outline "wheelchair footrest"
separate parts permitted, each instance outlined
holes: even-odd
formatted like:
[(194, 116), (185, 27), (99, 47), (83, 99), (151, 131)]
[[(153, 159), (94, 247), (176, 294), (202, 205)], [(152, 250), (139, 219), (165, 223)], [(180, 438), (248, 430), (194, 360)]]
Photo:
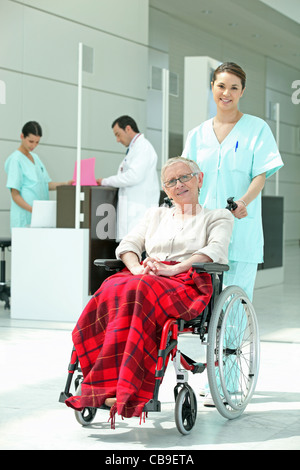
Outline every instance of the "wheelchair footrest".
[(73, 396), (71, 393), (61, 392), (59, 398), (59, 402), (64, 403), (65, 403), (65, 401), (69, 398)]
[(148, 400), (150, 401), (146, 403), (144, 407), (143, 412), (160, 412), (161, 410), (161, 402), (157, 400), (151, 399), (153, 400)]
[[(197, 363), (187, 356), (181, 352), (181, 355), (186, 364), (185, 367), (189, 370), (194, 374), (198, 373), (202, 373), (204, 372), (206, 368), (206, 364), (204, 363)], [(190, 367), (187, 367), (188, 366)]]

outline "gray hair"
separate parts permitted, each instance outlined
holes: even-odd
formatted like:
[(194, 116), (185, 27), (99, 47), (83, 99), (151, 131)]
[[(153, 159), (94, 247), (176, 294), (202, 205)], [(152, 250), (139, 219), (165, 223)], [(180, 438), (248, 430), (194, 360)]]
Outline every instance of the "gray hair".
[(198, 165), (195, 161), (189, 159), (181, 156), (177, 156), (179, 157), (175, 157), (168, 159), (164, 166), (162, 167), (161, 172), (161, 181), (163, 186), (164, 184), (164, 175), (167, 168), (172, 165), (176, 163), (182, 162), (188, 165), (192, 173), (197, 173), (201, 172), (201, 171)]

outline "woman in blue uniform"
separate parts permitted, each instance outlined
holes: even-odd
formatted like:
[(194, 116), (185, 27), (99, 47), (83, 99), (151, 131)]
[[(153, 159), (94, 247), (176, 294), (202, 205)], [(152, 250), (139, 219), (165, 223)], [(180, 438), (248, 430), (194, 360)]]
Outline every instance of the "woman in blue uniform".
[[(199, 126), (189, 132), (183, 153), (183, 156), (197, 162), (204, 175), (199, 201), (201, 205), (210, 209), (223, 208), (226, 204), (229, 197), (234, 197), (237, 207), (233, 212), (234, 218), (234, 225), (228, 254), (230, 270), (224, 274), (224, 286), (235, 285), (240, 286), (252, 301), (258, 263), (263, 262), (263, 236), (261, 206), (261, 192), (264, 186), (266, 178), (270, 177), (283, 166), (282, 160), (272, 133), (268, 125), (260, 118), (240, 112), (238, 107), (240, 99), (245, 91), (246, 77), (245, 73), (236, 63), (226, 62), (218, 67), (214, 72), (211, 85), (214, 99), (217, 107), (217, 113), (215, 117), (206, 121)], [(226, 383), (228, 392), (235, 391), (235, 381), (239, 379), (238, 369), (232, 364), (232, 379)], [(213, 406), (207, 383), (199, 394), (206, 396), (204, 405)]]
[(284, 166), (272, 133), (268, 125), (261, 118), (241, 113), (238, 108), (239, 101), (245, 90), (246, 77), (245, 73), (238, 65), (227, 61), (215, 70), (211, 84), (214, 100), (217, 106), (217, 113), (215, 117), (206, 121), (199, 126), (189, 132), (183, 153), (183, 156), (196, 161), (204, 174), (203, 186), (200, 195), (200, 204), (210, 209), (223, 208), (226, 204), (227, 198), (233, 196), (237, 205), (233, 213), (235, 220), (233, 232), (229, 249), (229, 263), (230, 269), (224, 276), (224, 285), (237, 285), (244, 289), (248, 296), (252, 300), (257, 269), (257, 265), (263, 261), (263, 235), (261, 211), (261, 193), (266, 179)]
[(33, 151), (37, 146), (42, 136), (42, 130), (40, 125), (36, 121), (31, 121), (26, 123), (23, 127), (21, 135), (21, 146), (9, 156), (5, 163), (5, 170), (7, 174), (7, 186), (11, 192), (11, 212), (10, 217), (11, 223), (11, 227), (25, 227), (30, 225), (31, 221), (32, 204), (34, 200), (49, 200), (49, 190), (55, 190), (58, 186), (70, 184), (73, 182), (59, 183), (52, 182), (43, 163)]

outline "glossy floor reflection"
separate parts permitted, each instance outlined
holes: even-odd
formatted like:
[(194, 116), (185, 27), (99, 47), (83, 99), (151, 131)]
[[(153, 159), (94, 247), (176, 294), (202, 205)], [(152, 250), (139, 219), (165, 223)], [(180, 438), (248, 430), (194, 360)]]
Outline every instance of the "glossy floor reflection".
[[(71, 336), (72, 324), (16, 320), (11, 320), (7, 311), (0, 305), (0, 361), (1, 367), (0, 412), (0, 449), (44, 449), (141, 450), (207, 450), (234, 449), (238, 450), (285, 449), (300, 449), (300, 330), (299, 315), (300, 293), (299, 289), (300, 275), (300, 247), (292, 246), (285, 249), (285, 284), (255, 290), (254, 305), (259, 320), (261, 335), (261, 368), (255, 395), (243, 415), (237, 420), (226, 421), (215, 409), (204, 408), (199, 396), (197, 420), (191, 435), (183, 436), (177, 430), (174, 419), (173, 387), (175, 383), (173, 367), (169, 367), (160, 391), (160, 399), (162, 403), (162, 413), (150, 413), (145, 423), (140, 424), (137, 418), (122, 420), (117, 416), (115, 430), (110, 429), (107, 412), (99, 410), (93, 423), (87, 427), (81, 427), (75, 419), (73, 411), (57, 401), (59, 394), (64, 388), (71, 349)], [(197, 393), (205, 376), (191, 376), (189, 382)], [(189, 348), (199, 351), (199, 339), (182, 339), (187, 343)]]

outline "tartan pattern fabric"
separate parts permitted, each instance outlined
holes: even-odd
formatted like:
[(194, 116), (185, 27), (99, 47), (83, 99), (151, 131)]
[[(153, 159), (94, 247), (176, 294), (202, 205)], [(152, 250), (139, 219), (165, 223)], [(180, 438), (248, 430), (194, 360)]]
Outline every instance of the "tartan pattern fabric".
[(187, 272), (171, 277), (147, 275), (133, 275), (126, 269), (106, 279), (84, 309), (72, 334), (73, 341), (84, 377), (81, 387), (81, 396), (74, 396), (66, 400), (66, 405), (81, 411), (85, 407), (100, 407), (107, 397), (117, 397), (116, 407), (118, 414), (124, 417), (141, 416), (144, 406), (153, 396), (155, 381), (155, 372), (162, 329), (165, 322), (170, 317), (189, 320), (199, 315), (207, 305), (212, 294), (211, 277), (206, 273), (197, 274), (192, 268)]

